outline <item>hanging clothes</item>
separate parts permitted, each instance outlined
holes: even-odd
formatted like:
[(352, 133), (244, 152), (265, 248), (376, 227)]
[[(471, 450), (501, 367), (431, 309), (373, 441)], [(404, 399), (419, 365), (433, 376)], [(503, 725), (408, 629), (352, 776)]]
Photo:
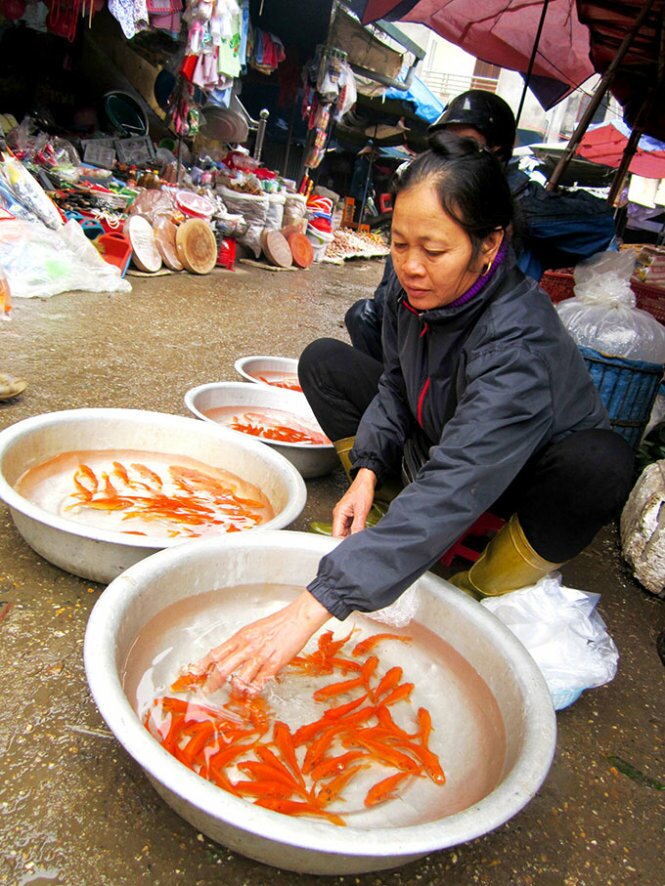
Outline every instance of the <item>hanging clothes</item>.
[(238, 77), (241, 71), (242, 63), (240, 51), (242, 40), (242, 11), (236, 0), (218, 0), (217, 4), (216, 13), (211, 22), (211, 30), (214, 25), (213, 40), (218, 46), (217, 68), (219, 73), (227, 77)]
[(108, 5), (109, 11), (116, 19), (119, 23), (124, 35), (127, 39), (131, 39), (140, 31), (149, 27), (149, 19), (146, 0), (109, 0)]
[(182, 5), (181, 0), (146, 0), (146, 5), (151, 27), (165, 31), (176, 41), (179, 37), (181, 26), (181, 17)]
[(254, 27), (254, 40), (253, 53), (250, 62), (251, 66), (262, 73), (268, 75), (272, 74), (286, 57), (286, 53), (282, 41), (275, 35)]

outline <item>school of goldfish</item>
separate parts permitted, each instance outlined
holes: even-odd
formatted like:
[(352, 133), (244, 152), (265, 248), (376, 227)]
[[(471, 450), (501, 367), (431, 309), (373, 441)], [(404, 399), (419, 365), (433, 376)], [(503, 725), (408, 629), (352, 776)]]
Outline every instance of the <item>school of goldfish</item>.
[(231, 429), (254, 436), (261, 437), (267, 440), (278, 442), (307, 444), (311, 445), (330, 444), (329, 438), (322, 432), (309, 427), (305, 423), (299, 422), (293, 417), (287, 416), (289, 424), (284, 424), (283, 419), (259, 412), (247, 412), (241, 415), (234, 415), (229, 425)]
[(295, 391), (302, 392), (302, 388), (299, 383), (298, 379), (296, 375), (287, 374), (280, 378), (267, 378), (264, 376), (258, 376), (258, 379), (266, 384), (273, 386)]
[[(80, 463), (73, 476), (73, 483), (76, 488), (64, 510), (71, 510), (84, 508), (106, 511), (123, 511), (123, 520), (139, 519), (143, 522), (157, 521), (178, 524), (168, 532), (169, 536), (199, 537), (206, 528), (216, 527), (219, 531), (232, 532), (253, 527), (267, 519), (260, 513), (266, 509), (266, 502), (240, 497), (228, 486), (216, 479), (192, 468), (175, 465), (167, 467), (174, 489), (169, 493), (165, 492), (163, 478), (144, 464), (132, 463), (128, 467), (114, 460), (111, 471), (100, 471), (99, 475), (88, 465)], [(144, 531), (126, 530), (126, 534), (147, 535)]]
[[(261, 806), (287, 815), (320, 817), (335, 825), (346, 825), (343, 815), (328, 808), (333, 802), (344, 803), (344, 790), (362, 772), (381, 764), (380, 777), (365, 793), (364, 807), (372, 807), (396, 797), (410, 779), (427, 777), (440, 786), (446, 781), (438, 756), (428, 747), (433, 724), (428, 710), (421, 706), (414, 715), (408, 702), (415, 684), (403, 681), (402, 667), (391, 667), (381, 676), (379, 657), (372, 651), (379, 644), (392, 641), (410, 643), (407, 637), (386, 633), (375, 634), (354, 645), (350, 657), (343, 651), (352, 634), (336, 641), (331, 630), (320, 635), (316, 651), (296, 657), (289, 667), (290, 675), (342, 676), (314, 691), (314, 700), (326, 705), (321, 717), (292, 731), (286, 723), (272, 718), (267, 702), (261, 697), (250, 697), (231, 691), (229, 702), (220, 708), (170, 696), (156, 697), (143, 722), (152, 735), (179, 761), (224, 790)], [(190, 670), (172, 683), (171, 692), (186, 692), (206, 682), (208, 674)], [(391, 712), (397, 704), (408, 705), (414, 731), (408, 731), (398, 725)], [(384, 768), (395, 770), (386, 777)]]

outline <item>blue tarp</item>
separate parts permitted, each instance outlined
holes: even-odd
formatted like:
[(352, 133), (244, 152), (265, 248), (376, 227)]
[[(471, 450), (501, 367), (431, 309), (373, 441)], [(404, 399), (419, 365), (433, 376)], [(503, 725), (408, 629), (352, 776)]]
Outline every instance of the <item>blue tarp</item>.
[(386, 100), (396, 100), (409, 105), (415, 115), (429, 124), (434, 123), (444, 111), (444, 104), (435, 96), (420, 78), (415, 75), (409, 89), (404, 92), (394, 88), (389, 88), (385, 94)]

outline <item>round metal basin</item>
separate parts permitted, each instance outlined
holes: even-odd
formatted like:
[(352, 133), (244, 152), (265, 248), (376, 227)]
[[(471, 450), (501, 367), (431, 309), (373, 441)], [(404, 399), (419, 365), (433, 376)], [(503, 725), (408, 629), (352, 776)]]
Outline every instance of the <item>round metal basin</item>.
[(104, 583), (109, 582), (134, 563), (159, 550), (182, 543), (182, 539), (132, 535), (92, 527), (45, 510), (16, 491), (14, 484), (26, 470), (64, 452), (82, 450), (129, 449), (188, 456), (210, 465), (224, 468), (259, 487), (271, 502), (275, 516), (258, 528), (278, 529), (286, 527), (300, 515), (306, 500), (306, 489), (302, 478), (289, 462), (274, 451), (251, 440), (190, 418), (140, 410), (91, 408), (48, 413), (21, 421), (0, 432), (0, 498), (7, 504), (18, 531), (35, 551), (58, 567), (81, 577)]
[(262, 377), (267, 379), (284, 374), (292, 374), (297, 377), (298, 359), (274, 356), (252, 355), (239, 358), (234, 362), (234, 367), (239, 374), (248, 381), (262, 385), (275, 387), (268, 381), (264, 381)]
[[(198, 418), (218, 424), (206, 414), (209, 410), (221, 407), (236, 407), (244, 409), (253, 407), (283, 410), (320, 427), (303, 393), (263, 384), (249, 385), (243, 382), (215, 382), (196, 387), (187, 392), (184, 399), (186, 407)], [(304, 478), (315, 478), (329, 473), (339, 464), (333, 444), (316, 445), (296, 443), (281, 443), (256, 437), (255, 439), (271, 447), (291, 462)], [(225, 429), (236, 437), (247, 439), (247, 435), (241, 432)]]
[[(145, 771), (158, 793), (175, 811), (207, 836), (246, 856), (280, 868), (311, 874), (342, 875), (392, 868), (483, 835), (510, 819), (531, 800), (548, 773), (555, 746), (555, 718), (548, 689), (533, 660), (512, 633), (482, 606), (429, 572), (414, 583), (413, 620), (401, 630), (412, 638), (409, 647), (394, 642), (381, 649), (382, 666), (403, 665), (405, 679), (415, 683), (411, 704), (429, 708), (434, 725), (429, 747), (439, 755), (448, 780), (443, 787), (418, 778), (403, 796), (371, 809), (350, 810), (345, 828), (322, 821), (278, 814), (228, 794), (179, 763), (143, 727), (140, 717), (152, 698), (165, 693), (183, 665), (196, 660), (240, 626), (283, 605), (315, 576), (320, 558), (338, 543), (334, 540), (298, 532), (242, 533), (223, 541), (205, 539), (159, 553), (130, 568), (106, 589), (92, 611), (86, 632), (84, 654), (87, 678), (98, 709), (118, 740)], [(342, 637), (354, 625), (358, 637), (392, 629), (357, 612), (342, 624), (333, 620), (327, 625)], [(293, 684), (288, 677), (265, 689), (271, 704)]]

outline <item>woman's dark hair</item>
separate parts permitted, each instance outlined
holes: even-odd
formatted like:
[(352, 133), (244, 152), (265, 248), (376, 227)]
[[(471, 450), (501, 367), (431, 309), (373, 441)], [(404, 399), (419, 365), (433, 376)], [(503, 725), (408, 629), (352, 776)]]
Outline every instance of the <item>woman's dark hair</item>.
[(472, 138), (458, 136), (444, 130), (433, 133), (428, 139), (429, 149), (407, 165), (398, 170), (392, 182), (392, 191), (395, 196), (425, 181), (430, 182), (436, 191), (442, 208), (470, 237), (475, 258), (486, 237), (494, 231), (508, 228), (513, 220), (513, 201), (501, 164), (494, 154)]

